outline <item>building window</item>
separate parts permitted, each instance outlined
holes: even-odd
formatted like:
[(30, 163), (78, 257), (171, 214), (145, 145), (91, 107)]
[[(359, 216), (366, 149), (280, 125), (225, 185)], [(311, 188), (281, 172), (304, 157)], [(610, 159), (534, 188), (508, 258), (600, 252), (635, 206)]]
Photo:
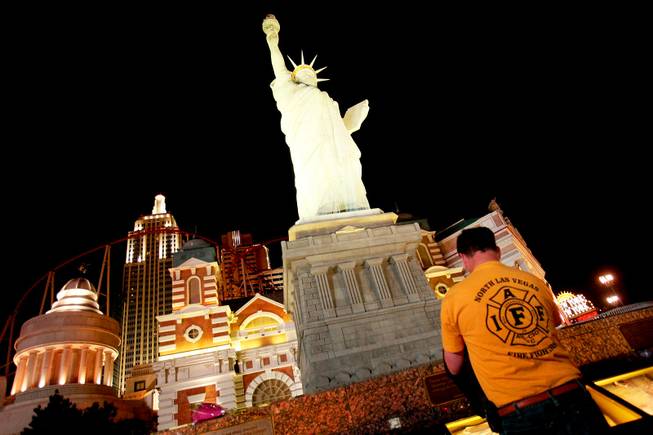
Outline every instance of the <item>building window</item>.
[(136, 381), (134, 385), (134, 391), (136, 392), (145, 390), (145, 381)]
[(188, 281), (188, 287), (189, 291), (188, 304), (201, 304), (201, 283), (199, 277), (191, 277)]
[(263, 360), (263, 365), (266, 366), (270, 364), (270, 358), (268, 357), (264, 357)]
[(198, 326), (196, 325), (192, 325), (186, 329), (184, 333), (184, 338), (189, 342), (194, 343), (200, 340), (201, 337), (203, 333), (202, 329)]
[(283, 363), (287, 362), (287, 356), (286, 354), (282, 354), (280, 355), (279, 356), (280, 362)]
[(253, 364), (252, 361), (246, 361), (245, 363), (245, 367), (248, 369), (252, 369), (253, 368)]
[(446, 285), (442, 284), (438, 285), (437, 284), (436, 291), (438, 295), (438, 296), (442, 297), (446, 296), (447, 292), (448, 292), (448, 288)]

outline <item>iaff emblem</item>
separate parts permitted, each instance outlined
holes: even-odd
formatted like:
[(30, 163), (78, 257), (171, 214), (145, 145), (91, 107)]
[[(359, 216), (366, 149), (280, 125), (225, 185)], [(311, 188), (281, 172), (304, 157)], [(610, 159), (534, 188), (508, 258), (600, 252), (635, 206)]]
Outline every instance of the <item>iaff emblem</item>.
[(513, 345), (535, 346), (548, 336), (548, 320), (546, 311), (535, 295), (530, 296), (528, 291), (511, 287), (502, 287), (489, 300), (487, 306), (486, 325), (489, 331), (506, 343)]

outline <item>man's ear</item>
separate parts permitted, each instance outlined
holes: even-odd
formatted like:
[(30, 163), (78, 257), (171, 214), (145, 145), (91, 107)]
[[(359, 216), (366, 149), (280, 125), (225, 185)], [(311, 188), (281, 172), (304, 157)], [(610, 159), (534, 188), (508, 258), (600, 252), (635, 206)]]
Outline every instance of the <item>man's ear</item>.
[(459, 257), (460, 257), (463, 264), (463, 268), (467, 271), (468, 271), (468, 266), (470, 259), (471, 258), (467, 255), (462, 253), (459, 253)]

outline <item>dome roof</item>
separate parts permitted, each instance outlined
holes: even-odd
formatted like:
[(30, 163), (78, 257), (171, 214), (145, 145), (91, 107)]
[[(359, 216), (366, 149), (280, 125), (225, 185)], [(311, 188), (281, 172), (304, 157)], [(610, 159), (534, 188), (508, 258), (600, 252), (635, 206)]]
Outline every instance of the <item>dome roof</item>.
[(96, 292), (95, 288), (88, 279), (81, 277), (77, 278), (74, 278), (70, 280), (63, 286), (62, 290), (70, 290), (79, 289), (88, 290)]
[(98, 296), (96, 290), (87, 278), (75, 278), (68, 281), (57, 294), (57, 301), (52, 304), (52, 308), (46, 314), (53, 312), (84, 311), (90, 311), (101, 315), (103, 314), (99, 309), (99, 305), (97, 302)]

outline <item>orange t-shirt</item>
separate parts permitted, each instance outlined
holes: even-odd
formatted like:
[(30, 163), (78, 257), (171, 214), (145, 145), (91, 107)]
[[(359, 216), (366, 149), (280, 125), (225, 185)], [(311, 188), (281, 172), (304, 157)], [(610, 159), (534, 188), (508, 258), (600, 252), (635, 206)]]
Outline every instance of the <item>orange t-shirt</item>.
[(559, 316), (551, 291), (543, 281), (531, 274), (503, 264), (497, 261), (489, 261), (480, 265), (462, 282), (453, 287), (443, 301), (441, 312), (442, 338), (444, 351), (459, 352), (467, 347), (472, 366), (482, 388), (489, 399), (498, 407), (544, 391), (580, 377), (580, 372), (571, 362), (568, 355), (557, 339), (554, 316)]

